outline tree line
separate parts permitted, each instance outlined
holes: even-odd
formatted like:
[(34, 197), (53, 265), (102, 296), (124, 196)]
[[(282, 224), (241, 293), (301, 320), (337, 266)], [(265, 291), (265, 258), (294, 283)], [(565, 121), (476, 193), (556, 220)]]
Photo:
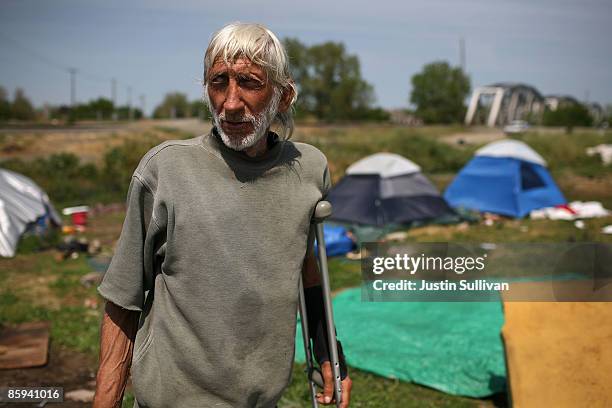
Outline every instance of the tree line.
[(17, 88), (12, 99), (9, 99), (7, 91), (0, 85), (0, 122), (12, 120), (23, 121), (33, 121), (47, 119), (64, 121), (65, 122), (73, 122), (79, 120), (107, 120), (116, 119), (120, 120), (139, 119), (143, 117), (143, 113), (140, 109), (126, 105), (117, 106), (109, 99), (101, 97), (85, 103), (79, 103), (74, 106), (62, 105), (55, 106), (51, 105), (46, 105), (41, 108), (35, 108), (30, 100), (21, 88)]
[[(298, 120), (326, 122), (359, 121), (388, 121), (391, 114), (377, 105), (373, 86), (362, 77), (360, 62), (357, 55), (349, 53), (342, 42), (326, 42), (309, 46), (294, 38), (285, 38), (283, 42), (289, 56), (292, 72), (299, 94), (295, 109), (295, 115)], [(413, 110), (405, 109), (403, 114), (417, 118), (427, 124), (441, 124), (462, 123), (466, 112), (466, 99), (471, 91), (470, 77), (459, 67), (455, 67), (444, 61), (437, 61), (426, 65), (411, 78), (412, 89), (408, 101), (414, 106)], [(126, 105), (116, 107), (110, 99), (101, 98), (73, 106), (46, 106), (43, 112), (34, 108), (22, 89), (16, 89), (12, 102), (7, 96), (7, 91), (0, 87), (0, 121), (15, 120), (34, 120), (41, 116), (66, 121), (86, 120), (137, 119), (143, 117), (143, 111)], [(190, 101), (186, 93), (169, 92), (153, 112), (153, 118), (183, 118), (194, 117), (205, 119), (211, 116), (201, 99)], [(579, 103), (574, 106), (565, 106), (554, 111), (546, 110), (541, 119), (542, 125), (555, 126), (590, 126), (593, 121), (587, 108)], [(606, 120), (610, 121), (611, 112), (608, 112)]]

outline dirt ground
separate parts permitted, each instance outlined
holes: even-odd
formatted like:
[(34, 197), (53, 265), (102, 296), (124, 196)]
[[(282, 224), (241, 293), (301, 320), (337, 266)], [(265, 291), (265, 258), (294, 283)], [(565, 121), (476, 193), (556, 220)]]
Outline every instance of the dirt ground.
[(467, 132), (456, 133), (440, 138), (441, 141), (453, 145), (465, 144), (468, 145), (478, 145), (488, 143), (497, 140), (502, 139), (506, 137), (501, 129), (493, 128), (477, 128)]
[(104, 152), (114, 147), (120, 146), (127, 140), (145, 137), (157, 137), (160, 141), (177, 138), (172, 132), (164, 132), (164, 129), (176, 129), (180, 131), (198, 135), (208, 131), (210, 125), (195, 119), (188, 120), (146, 120), (132, 123), (100, 125), (93, 126), (85, 124), (66, 128), (50, 128), (40, 129), (36, 128), (0, 129), (0, 161), (12, 158), (19, 158), (23, 160), (30, 160), (58, 153), (72, 153), (80, 157), (81, 162), (99, 164)]
[[(97, 362), (86, 355), (55, 345), (51, 341), (48, 363), (42, 367), (23, 369), (0, 370), (0, 384), (6, 387), (11, 386), (35, 386), (39, 387), (52, 386), (59, 386), (64, 388), (64, 394), (70, 391), (81, 389), (95, 390), (95, 375)], [(65, 402), (45, 405), (50, 407), (57, 406), (68, 408), (79, 408), (90, 407), (91, 403), (84, 403), (64, 400)], [(30, 404), (24, 403), (17, 404), (9, 403), (0, 403), (0, 407), (37, 407), (41, 405), (34, 403)]]

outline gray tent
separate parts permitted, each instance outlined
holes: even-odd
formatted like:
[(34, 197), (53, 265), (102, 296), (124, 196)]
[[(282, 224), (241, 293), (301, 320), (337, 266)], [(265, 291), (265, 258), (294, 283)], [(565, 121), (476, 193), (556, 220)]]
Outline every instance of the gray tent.
[(38, 221), (43, 217), (55, 225), (61, 225), (61, 219), (50, 202), (46, 193), (30, 179), (20, 174), (0, 168), (0, 257), (14, 257), (18, 241), (29, 225)]
[(380, 227), (391, 224), (402, 224), (435, 219), (455, 214), (438, 191), (424, 175), (418, 165), (400, 155), (389, 153), (378, 153), (362, 159), (347, 168), (345, 177), (330, 191), (327, 198), (333, 205), (332, 221), (353, 223)]

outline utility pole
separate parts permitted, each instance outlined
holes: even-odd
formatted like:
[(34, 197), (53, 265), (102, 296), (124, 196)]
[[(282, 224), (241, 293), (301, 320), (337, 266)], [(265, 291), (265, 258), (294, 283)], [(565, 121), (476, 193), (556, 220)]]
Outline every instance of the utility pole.
[(74, 108), (76, 103), (76, 77), (77, 69), (73, 68), (69, 68), (68, 71), (70, 74), (70, 104), (72, 108)]
[(128, 93), (128, 119), (131, 121), (133, 118), (132, 105), (132, 87), (130, 86), (127, 87)]
[(112, 118), (113, 122), (117, 120), (117, 114), (116, 109), (117, 111), (116, 96), (116, 90), (117, 82), (115, 78), (111, 78), (111, 96), (113, 107)]
[(117, 79), (113, 78), (111, 80), (111, 99), (113, 103), (113, 105), (116, 105), (116, 80)]
[(461, 70), (465, 73), (466, 73), (466, 64), (465, 45), (465, 41), (463, 37), (460, 37), (459, 46), (459, 53), (460, 53), (459, 57)]
[(142, 114), (143, 119), (145, 116), (145, 106), (146, 108), (145, 100), (145, 96), (146, 95), (142, 94), (140, 96), (140, 102)]

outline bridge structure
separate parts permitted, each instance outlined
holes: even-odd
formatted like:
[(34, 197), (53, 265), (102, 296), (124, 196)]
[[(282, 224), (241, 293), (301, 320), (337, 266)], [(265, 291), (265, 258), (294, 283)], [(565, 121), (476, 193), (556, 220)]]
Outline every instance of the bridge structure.
[(473, 93), (470, 100), (465, 118), (465, 125), (480, 124), (484, 124), (490, 127), (503, 126), (508, 124), (514, 120), (527, 120), (534, 117), (539, 121), (545, 109), (545, 99), (536, 88), (526, 84), (516, 83), (498, 83), (490, 85), (476, 88)]

